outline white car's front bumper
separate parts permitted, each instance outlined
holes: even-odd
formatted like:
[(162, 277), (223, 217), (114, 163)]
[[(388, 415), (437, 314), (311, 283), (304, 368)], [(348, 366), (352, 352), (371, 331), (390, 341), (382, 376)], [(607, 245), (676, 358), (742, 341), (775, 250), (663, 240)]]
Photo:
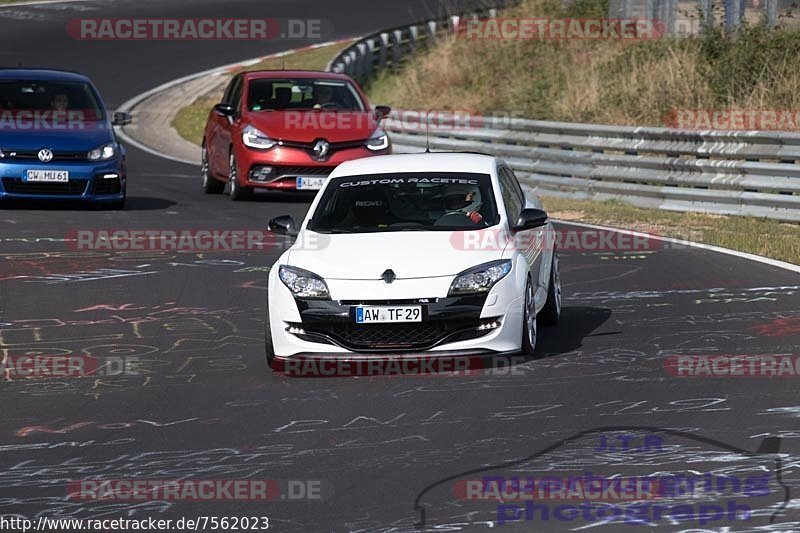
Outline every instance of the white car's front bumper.
[[(478, 355), (518, 352), (521, 348), (525, 278), (513, 272), (498, 282), (486, 296), (446, 297), (453, 277), (410, 280), (398, 280), (389, 285), (380, 280), (350, 281), (326, 280), (332, 295), (331, 301), (298, 301), (277, 277), (278, 264), (269, 275), (269, 327), (275, 356), (277, 360), (298, 357), (328, 357), (365, 358), (399, 353), (431, 356)], [(423, 309), (423, 322), (410, 324), (386, 324), (356, 325), (353, 310), (356, 305), (386, 305), (390, 304), (421, 305)], [(477, 327), (499, 321), (499, 327), (479, 331)], [(363, 335), (365, 327), (370, 328), (370, 336)]]

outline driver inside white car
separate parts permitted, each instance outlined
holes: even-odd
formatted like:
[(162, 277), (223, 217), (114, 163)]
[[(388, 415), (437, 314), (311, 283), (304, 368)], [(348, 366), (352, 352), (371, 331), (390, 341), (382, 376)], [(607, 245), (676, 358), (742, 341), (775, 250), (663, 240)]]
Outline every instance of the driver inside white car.
[(479, 186), (467, 185), (463, 186), (459, 185), (448, 187), (447, 193), (444, 198), (445, 210), (445, 216), (453, 214), (462, 214), (467, 216), (474, 224), (478, 224), (483, 220), (483, 216), (479, 212), (482, 206), (482, 198)]

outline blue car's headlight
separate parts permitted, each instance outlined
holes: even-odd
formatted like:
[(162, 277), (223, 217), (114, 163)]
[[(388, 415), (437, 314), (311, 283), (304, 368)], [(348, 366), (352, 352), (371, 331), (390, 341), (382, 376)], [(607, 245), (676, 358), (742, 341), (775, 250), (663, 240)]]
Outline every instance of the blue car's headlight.
[(292, 293), (296, 298), (317, 299), (328, 299), (330, 295), (326, 284), (322, 278), (308, 271), (298, 268), (285, 265), (279, 266), (279, 278)]
[(91, 161), (102, 161), (112, 159), (118, 154), (118, 145), (114, 141), (103, 145), (88, 152), (87, 159)]
[(487, 293), (494, 285), (511, 271), (512, 265), (511, 259), (493, 261), (477, 266), (467, 270), (459, 274), (452, 283), (448, 295), (451, 296), (456, 296)]

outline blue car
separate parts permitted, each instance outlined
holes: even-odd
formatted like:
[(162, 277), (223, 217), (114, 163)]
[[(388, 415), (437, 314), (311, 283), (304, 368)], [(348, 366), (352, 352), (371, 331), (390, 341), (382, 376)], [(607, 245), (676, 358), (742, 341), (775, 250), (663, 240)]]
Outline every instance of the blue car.
[(87, 76), (55, 69), (0, 69), (0, 202), (16, 199), (75, 200), (96, 203), (119, 209), (124, 208), (126, 193), (126, 151), (117, 141), (113, 127), (130, 123), (131, 119), (127, 113), (115, 113), (110, 118), (96, 88)]

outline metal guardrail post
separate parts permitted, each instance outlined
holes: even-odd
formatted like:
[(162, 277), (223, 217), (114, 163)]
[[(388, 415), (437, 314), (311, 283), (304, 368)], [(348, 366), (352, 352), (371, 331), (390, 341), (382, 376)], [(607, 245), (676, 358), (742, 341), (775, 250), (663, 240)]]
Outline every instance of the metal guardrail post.
[(363, 83), (366, 79), (366, 69), (367, 71), (366, 62), (366, 52), (367, 48), (366, 43), (358, 43), (356, 46), (356, 66), (355, 73), (359, 83)]
[(458, 30), (460, 22), (460, 17), (456, 16), (449, 16), (444, 22), (445, 31), (449, 33), (454, 33)]
[(365, 56), (365, 78), (368, 79), (370, 78), (374, 70), (375, 58), (375, 54), (377, 47), (375, 38), (369, 38), (365, 40), (366, 47)]
[(699, 0), (699, 9), (702, 28), (706, 30), (712, 28), (714, 23), (713, 10), (713, 4), (712, 0)]
[(657, 19), (661, 21), (665, 30), (666, 35), (671, 36), (675, 36), (677, 12), (677, 0), (656, 0), (655, 9)]
[(402, 34), (402, 30), (398, 29), (390, 32), (390, 40), (391, 46), (390, 48), (392, 60), (392, 66), (395, 67), (399, 65), (402, 54), (401, 46)]
[(730, 32), (734, 31), (740, 27), (744, 16), (744, 2), (741, 0), (726, 0), (725, 11), (725, 25), (726, 31)]
[(417, 48), (418, 33), (418, 29), (416, 25), (411, 25), (413, 26), (409, 26), (408, 47), (408, 53), (411, 54), (415, 53)]
[(768, 27), (772, 29), (776, 27), (778, 23), (778, 0), (766, 0), (766, 4), (765, 6), (767, 17), (767, 23)]
[(633, 8), (632, 0), (609, 0), (608, 9), (609, 7), (608, 18), (613, 19), (629, 19), (632, 15), (632, 6)]
[(427, 34), (427, 40), (432, 44), (436, 43), (437, 34), (436, 36), (437, 29), (437, 25), (436, 21), (428, 21), (425, 25), (426, 30)]
[(387, 64), (387, 53), (389, 46), (389, 34), (385, 32), (381, 32), (379, 36), (379, 54), (378, 65), (379, 69), (384, 69)]

